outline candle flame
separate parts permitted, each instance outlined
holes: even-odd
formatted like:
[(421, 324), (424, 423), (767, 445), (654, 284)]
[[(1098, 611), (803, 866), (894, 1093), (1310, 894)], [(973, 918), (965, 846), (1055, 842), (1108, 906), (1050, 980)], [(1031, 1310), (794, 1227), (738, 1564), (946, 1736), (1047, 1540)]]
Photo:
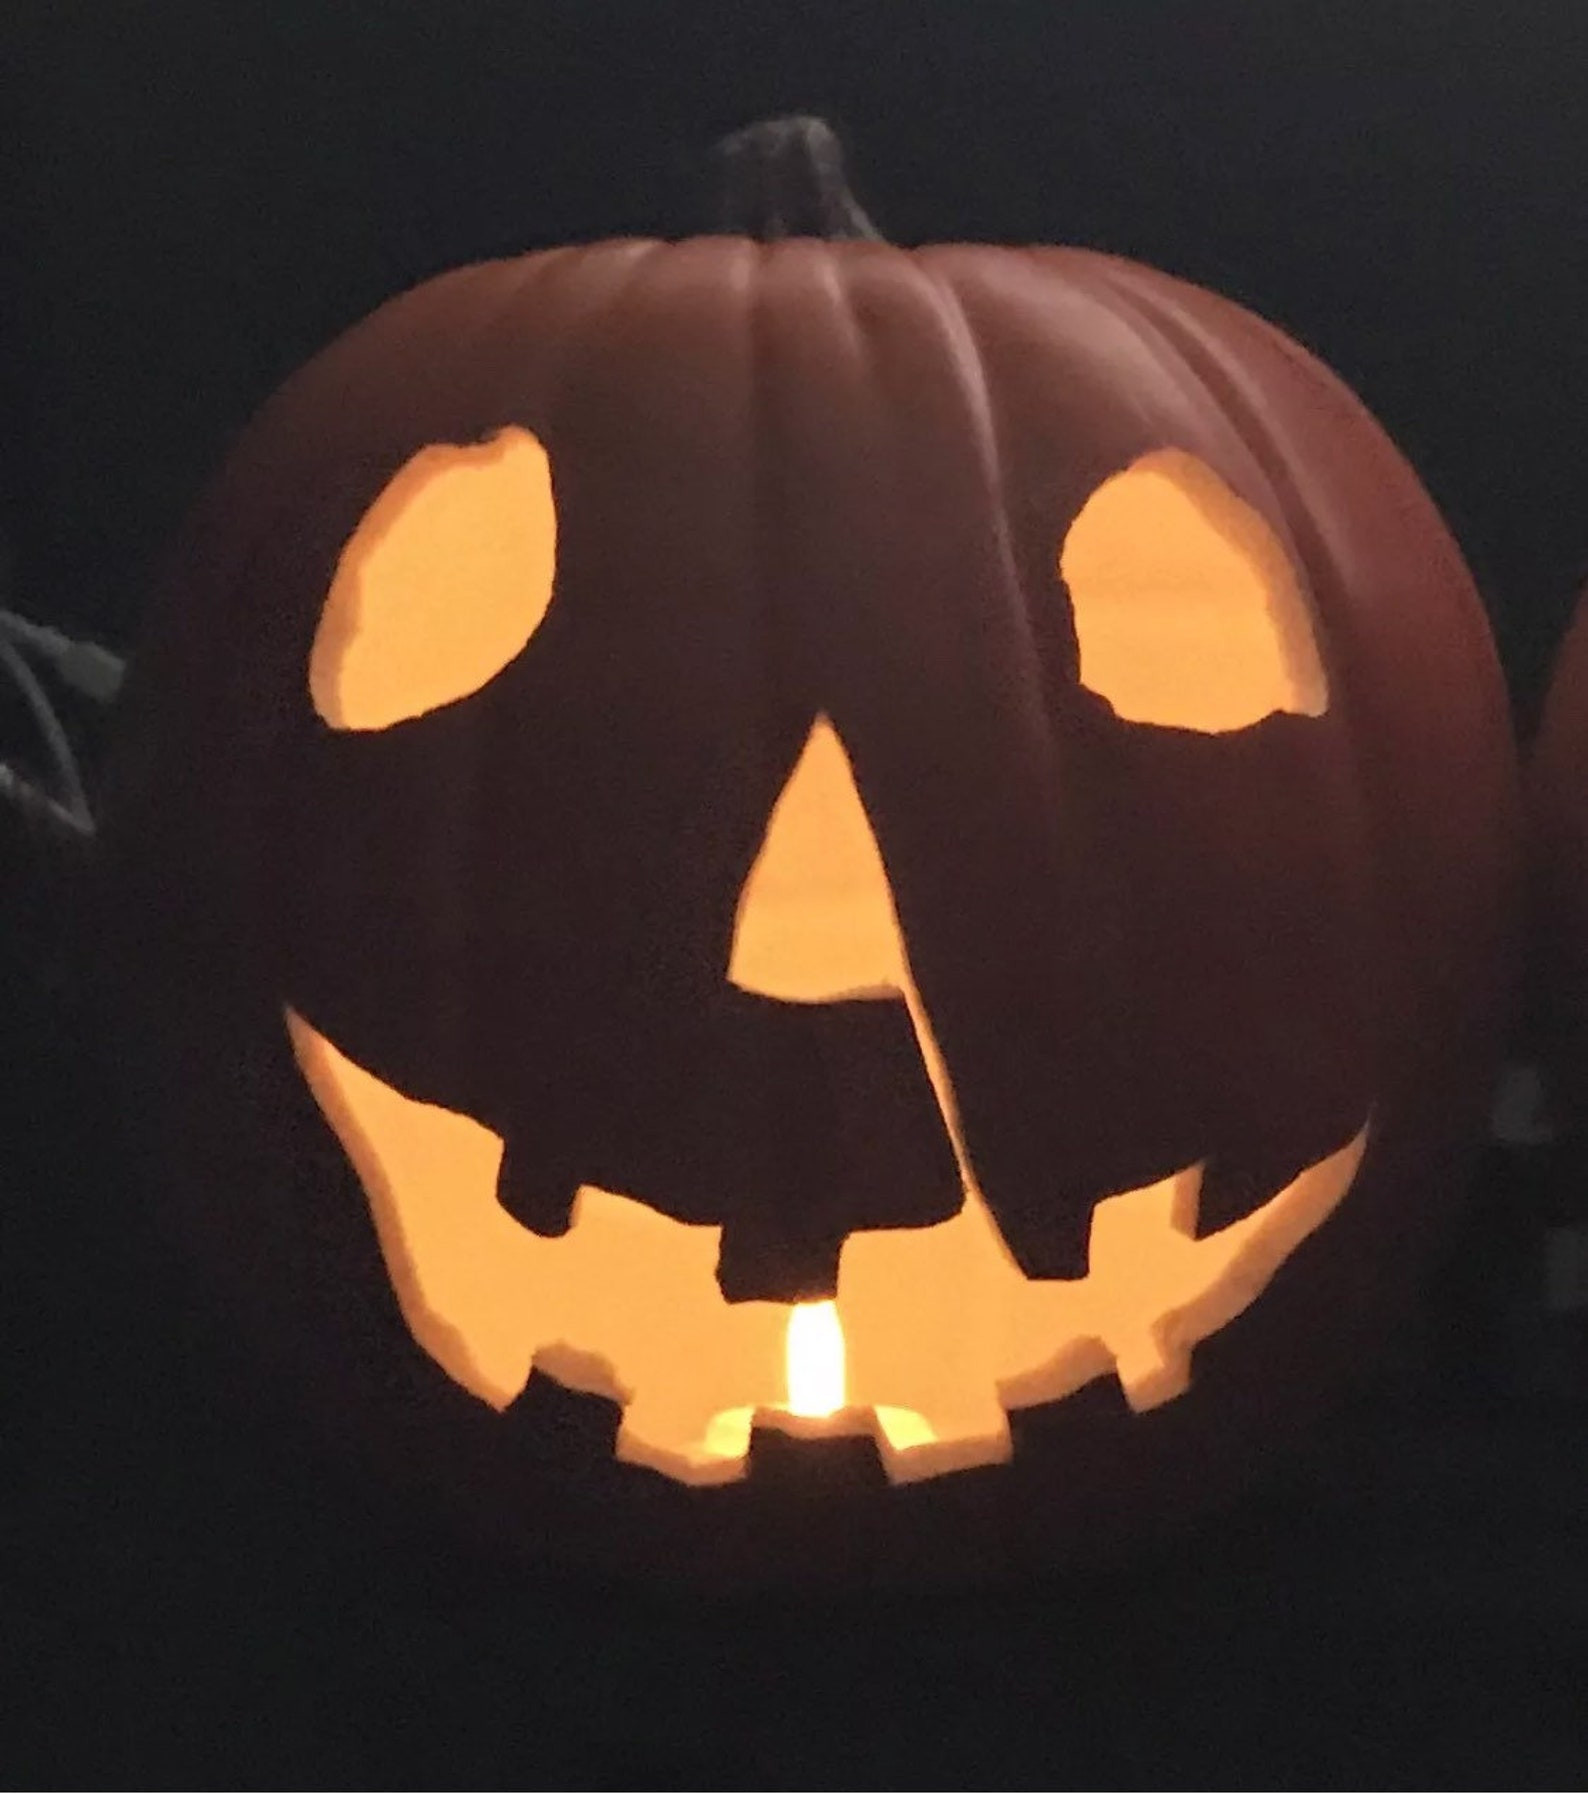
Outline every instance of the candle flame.
[(787, 1407), (792, 1414), (805, 1418), (827, 1418), (845, 1406), (845, 1343), (835, 1301), (797, 1304), (790, 1312), (787, 1333)]

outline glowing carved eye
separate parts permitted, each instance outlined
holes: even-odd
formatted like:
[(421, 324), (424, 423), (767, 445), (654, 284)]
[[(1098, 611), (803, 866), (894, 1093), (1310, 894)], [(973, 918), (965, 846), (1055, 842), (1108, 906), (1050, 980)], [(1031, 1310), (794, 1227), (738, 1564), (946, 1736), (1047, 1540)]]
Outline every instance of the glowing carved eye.
[(1289, 557), (1269, 524), (1200, 460), (1181, 450), (1153, 452), (1103, 483), (1085, 503), (1064, 540), (1058, 564), (1071, 597), (1080, 649), (1080, 678), (1125, 720), (1218, 733), (1244, 728), (1277, 711), (1316, 716), (1327, 708), (1328, 692), (1308, 605)]
[(367, 511), (342, 552), (309, 658), (309, 688), (316, 711), (333, 728), (374, 731), (476, 692), (522, 650), (545, 616), (553, 593), (557, 527), (549, 461), (543, 445), (526, 430), (512, 426), (483, 444), (427, 446), (404, 465)]

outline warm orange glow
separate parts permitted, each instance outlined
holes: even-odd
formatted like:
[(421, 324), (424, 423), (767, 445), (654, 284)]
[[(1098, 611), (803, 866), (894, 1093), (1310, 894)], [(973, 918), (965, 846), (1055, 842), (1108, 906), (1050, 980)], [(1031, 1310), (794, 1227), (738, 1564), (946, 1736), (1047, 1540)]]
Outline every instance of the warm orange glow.
[(967, 1189), (972, 1183), (950, 1080), (914, 983), (883, 857), (842, 742), (827, 717), (818, 717), (772, 813), (763, 844), (740, 896), (729, 968), (730, 981), (757, 994), (793, 1001), (819, 1001), (862, 996), (906, 1002), (922, 1054)]
[(879, 848), (864, 809), (844, 747), (827, 719), (819, 718), (773, 810), (763, 845), (741, 894), (728, 978), (748, 991), (793, 1001), (821, 1001), (860, 995), (898, 996), (909, 982), (903, 942)]
[(714, 1279), (720, 1229), (679, 1224), (636, 1201), (587, 1187), (578, 1194), (572, 1227), (562, 1238), (542, 1239), (514, 1221), (495, 1199), (502, 1141), (466, 1117), (403, 1097), (356, 1065), (291, 1011), (290, 1036), (306, 1078), (346, 1150), (370, 1201), (380, 1245), (405, 1320), (414, 1337), (454, 1380), (494, 1407), (503, 1408), (523, 1390), (533, 1364), (570, 1386), (627, 1402), (620, 1454), (690, 1480), (712, 1480), (707, 1435), (713, 1416), (741, 1404), (776, 1406), (783, 1399), (787, 1309), (771, 1303), (726, 1304)]
[(318, 714), (336, 729), (379, 729), (474, 693), (522, 651), (551, 604), (556, 558), (556, 517), (547, 452), (529, 431), (510, 426), (484, 444), (428, 446), (407, 462), (372, 505), (344, 549), (320, 621), (309, 663), (310, 693)]
[(791, 1415), (811, 1419), (829, 1418), (845, 1406), (845, 1349), (843, 1332), (834, 1301), (797, 1304), (789, 1314), (786, 1336), (786, 1405)]
[(754, 1423), (800, 1432), (874, 1432), (889, 1476), (899, 1483), (1009, 1456), (1006, 1411), (1059, 1399), (1114, 1369), (1132, 1406), (1146, 1409), (1184, 1390), (1193, 1346), (1253, 1302), (1280, 1265), (1348, 1192), (1366, 1133), (1309, 1169), (1255, 1213), (1206, 1239), (1194, 1238), (1199, 1169), (1101, 1203), (1093, 1218), (1089, 1276), (1075, 1281), (1031, 1281), (1022, 1276), (983, 1201), (972, 1188), (959, 1215), (930, 1229), (856, 1233), (844, 1245), (835, 1307), (846, 1367), (831, 1418), (797, 1416), (794, 1405), (827, 1408), (834, 1391), (810, 1399), (789, 1381), (788, 1349), (796, 1308), (773, 1303), (726, 1304), (714, 1279), (720, 1229), (680, 1224), (627, 1197), (587, 1187), (580, 1191), (568, 1234), (547, 1240), (519, 1226), (495, 1200), (501, 1140), (468, 1118), (405, 1098), (362, 1070), (290, 1010), (287, 1020), (300, 1066), (362, 1181), (399, 1306), (414, 1338), (456, 1382), (499, 1409), (521, 1392), (533, 1364), (570, 1387), (606, 1395), (625, 1404), (617, 1455), (697, 1485), (742, 1476)]
[(1200, 460), (1180, 450), (1150, 454), (1098, 487), (1071, 526), (1060, 553), (1060, 568), (1073, 602), (1082, 684), (1105, 698), (1125, 720), (1213, 732), (1242, 729), (1277, 711), (1318, 716), (1327, 708), (1328, 689), (1305, 596), (1288, 553), (1268, 523)]
[(1201, 1166), (1101, 1202), (1092, 1215), (1088, 1275), (1076, 1280), (1029, 1280), (1020, 1272), (977, 1185), (947, 1068), (912, 976), (883, 861), (841, 740), (819, 719), (768, 824), (767, 837), (742, 893), (730, 972), (745, 987), (799, 1002), (860, 993), (906, 1003), (962, 1175), (964, 1206), (951, 1220), (923, 1229), (854, 1233), (842, 1247), (836, 1302), (727, 1304), (715, 1279), (721, 1229), (677, 1223), (629, 1195), (582, 1187), (567, 1234), (545, 1239), (515, 1223), (495, 1198), (502, 1141), (472, 1119), (406, 1098), (355, 1064), (293, 1011), (286, 1017), (299, 1064), (363, 1184), (401, 1312), (414, 1338), (455, 1381), (498, 1409), (515, 1399), (535, 1366), (564, 1383), (623, 1403), (617, 1455), (693, 1484), (744, 1475), (753, 1427), (769, 1424), (801, 1436), (872, 1433), (890, 1479), (900, 1483), (1009, 1457), (1009, 1411), (1058, 1400), (1112, 1370), (1133, 1409), (1150, 1409), (1187, 1388), (1194, 1345), (1236, 1318), (1349, 1191), (1365, 1145), (1366, 1129), (1242, 1220), (1203, 1239), (1196, 1235)]

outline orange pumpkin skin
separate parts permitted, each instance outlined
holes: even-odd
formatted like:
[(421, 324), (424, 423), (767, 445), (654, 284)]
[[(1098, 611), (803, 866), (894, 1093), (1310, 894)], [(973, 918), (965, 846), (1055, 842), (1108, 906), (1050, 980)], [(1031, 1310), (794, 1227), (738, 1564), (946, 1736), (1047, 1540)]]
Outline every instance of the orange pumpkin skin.
[[(265, 1345), (334, 1430), (528, 1560), (742, 1587), (767, 1578), (930, 1576), (1086, 1561), (1223, 1499), (1377, 1361), (1440, 1243), (1481, 1116), (1507, 993), (1518, 812), (1506, 702), (1479, 603), (1453, 543), (1413, 474), (1353, 397), (1296, 344), (1233, 304), (1141, 266), (1081, 251), (717, 239), (565, 249), (453, 272), (383, 307), (287, 383), (242, 440), (181, 541), (140, 654), (106, 842), (121, 982), (138, 1040), (136, 1075), (172, 1218), (227, 1310)], [(833, 1108), (802, 1127), (817, 1081), (767, 1075), (755, 1115), (717, 1113), (710, 1095), (740, 1036), (691, 1029), (723, 975), (735, 896), (789, 768), (817, 715), (841, 734), (876, 835), (987, 1201), (1028, 1278), (1080, 1278), (1097, 1200), (1206, 1160), (1200, 1231), (1226, 1226), (1367, 1123), (1366, 1151), (1347, 1196), (1244, 1313), (1197, 1345), (1187, 1393), (1133, 1415), (1112, 1376), (1011, 1415), (1011, 1460), (890, 1488), (868, 1442), (757, 1438), (747, 1478), (696, 1489), (612, 1457), (617, 1407), (536, 1377), (502, 1414), (450, 1381), (404, 1327), (359, 1184), (296, 1066), (281, 1015), (289, 1003), (395, 1088), (463, 1110), (556, 1146), (524, 1175), (526, 1213), (584, 1177), (723, 1231), (737, 1296), (811, 1296), (850, 1228), (933, 1226), (955, 1207), (939, 1139), (919, 1144), (920, 1089), (901, 1071), (872, 1137)], [(1329, 685), (1328, 708), (1213, 735), (1126, 721), (1078, 679), (1076, 631), (1055, 551), (1086, 500), (1110, 476), (1166, 448), (1193, 455), (1266, 522), (1300, 571)], [(480, 694), (392, 730), (347, 740), (323, 728), (305, 674), (341, 551), (391, 477), (428, 445), (475, 443), (511, 426), (546, 444), (557, 485), (557, 591), (544, 628)], [(898, 1043), (865, 1017), (831, 1048), (845, 1065)], [(709, 1176), (701, 1141), (766, 1184)], [(521, 1098), (492, 1068), (523, 1066)]]

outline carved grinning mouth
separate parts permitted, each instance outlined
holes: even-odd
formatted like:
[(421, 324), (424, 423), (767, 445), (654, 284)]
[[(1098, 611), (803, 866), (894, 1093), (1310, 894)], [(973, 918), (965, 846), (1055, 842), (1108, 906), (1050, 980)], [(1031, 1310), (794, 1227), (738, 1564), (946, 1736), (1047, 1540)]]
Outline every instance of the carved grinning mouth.
[(955, 1216), (934, 1226), (852, 1231), (841, 1246), (835, 1305), (823, 1316), (842, 1356), (822, 1402), (800, 1400), (792, 1348), (812, 1305), (724, 1299), (717, 1275), (724, 1228), (677, 1221), (628, 1194), (582, 1185), (567, 1233), (549, 1238), (520, 1225), (498, 1200), (504, 1139), (471, 1117), (403, 1095), (356, 1063), (290, 1006), (285, 1019), (300, 1068), (366, 1191), (389, 1277), (412, 1337), (457, 1383), (500, 1410), (522, 1393), (533, 1369), (624, 1406), (616, 1455), (694, 1485), (743, 1476), (756, 1423), (808, 1434), (872, 1433), (891, 1481), (901, 1483), (1010, 1457), (1009, 1411), (1054, 1402), (1112, 1370), (1133, 1410), (1151, 1409), (1188, 1388), (1193, 1347), (1239, 1315), (1350, 1190), (1366, 1144), (1367, 1126), (1242, 1219), (1202, 1239), (1196, 1235), (1202, 1164), (1101, 1201), (1092, 1212), (1086, 1277), (1030, 1280), (1020, 1271), (978, 1186), (949, 1073), (913, 976), (885, 868), (841, 741), (820, 718), (768, 822), (766, 839), (743, 889), (727, 976), (742, 988), (796, 1004), (866, 996), (905, 1003), (959, 1170), (964, 1202)]
[(472, 1118), (404, 1097), (348, 1058), (291, 1008), (285, 1018), (299, 1066), (366, 1191), (391, 1284), (413, 1338), (459, 1385), (500, 1410), (523, 1391), (532, 1369), (624, 1405), (616, 1455), (693, 1485), (732, 1481), (746, 1473), (751, 1429), (759, 1423), (805, 1432), (874, 1434), (890, 1481), (902, 1483), (1010, 1456), (1008, 1411), (1059, 1400), (1111, 1370), (1137, 1412), (1179, 1396), (1189, 1384), (1192, 1348), (1250, 1306), (1294, 1249), (1334, 1211), (1353, 1183), (1369, 1130), (1313, 1164), (1251, 1215), (1201, 1240), (1195, 1235), (1202, 1166), (1100, 1202), (1092, 1217), (1088, 1276), (1074, 1280), (1029, 1280), (1019, 1271), (988, 1209), (972, 1187), (958, 1216), (931, 1228), (854, 1233), (842, 1249), (836, 1307), (848, 1355), (843, 1407), (814, 1421), (792, 1411), (785, 1354), (793, 1307), (773, 1302), (727, 1303), (715, 1280), (721, 1228), (681, 1224), (629, 1197), (586, 1186), (578, 1192), (571, 1229), (558, 1239), (536, 1235), (510, 1217), (495, 1197), (503, 1141)]

